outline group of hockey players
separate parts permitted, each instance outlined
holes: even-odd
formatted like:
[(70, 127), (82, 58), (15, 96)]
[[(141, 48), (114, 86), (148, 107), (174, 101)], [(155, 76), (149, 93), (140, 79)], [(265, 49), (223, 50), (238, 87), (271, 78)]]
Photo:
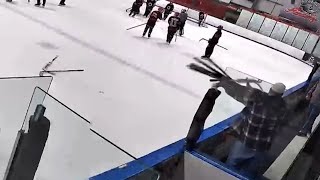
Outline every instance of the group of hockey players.
[[(143, 32), (142, 36), (144, 37), (148, 32), (148, 38), (150, 38), (153, 30), (156, 24), (157, 20), (166, 20), (173, 11), (174, 10), (174, 6), (172, 2), (168, 3), (165, 8), (160, 7), (156, 10), (152, 11), (156, 3), (156, 0), (147, 0), (146, 5), (145, 14), (144, 12), (144, 17), (149, 17)], [(168, 28), (166, 41), (169, 45), (176, 34), (178, 33), (181, 37), (184, 33), (184, 28), (188, 15), (186, 10), (182, 8), (181, 13), (175, 12), (173, 16), (168, 19)], [(206, 49), (205, 54), (202, 58), (210, 58), (210, 57), (222, 34), (223, 27), (219, 26), (217, 31), (212, 38), (208, 40), (208, 45)], [(135, 15), (140, 13), (140, 7), (144, 4), (143, 0), (135, 0), (130, 11), (129, 16), (135, 17)], [(204, 20), (205, 16), (203, 12), (199, 12), (199, 20), (198, 25), (201, 26)]]
[[(155, 6), (156, 0), (147, 0), (146, 5), (144, 16), (149, 18), (146, 24), (145, 28), (143, 32), (143, 36), (145, 36), (148, 32), (148, 38), (150, 38), (154, 27), (155, 27), (156, 23), (158, 19), (162, 20), (166, 20), (171, 13), (172, 13), (174, 9), (174, 5), (171, 1), (165, 8), (160, 7), (152, 12), (151, 12), (154, 6)], [(184, 26), (188, 16), (185, 9), (184, 9), (179, 13), (175, 13), (174, 16), (171, 16), (168, 21), (169, 27), (168, 25), (168, 30), (166, 42), (170, 44), (174, 36), (177, 32), (179, 29), (179, 34), (183, 36), (183, 32)], [(143, 4), (143, 0), (136, 0), (133, 4), (130, 12), (129, 15), (130, 16), (134, 17), (135, 15), (140, 13), (140, 8)]]

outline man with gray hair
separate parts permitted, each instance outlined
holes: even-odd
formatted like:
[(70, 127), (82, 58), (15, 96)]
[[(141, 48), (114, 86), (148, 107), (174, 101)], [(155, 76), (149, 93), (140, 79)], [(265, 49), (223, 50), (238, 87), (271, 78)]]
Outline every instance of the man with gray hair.
[(266, 156), (266, 152), (270, 149), (272, 141), (279, 126), (283, 124), (286, 111), (286, 104), (282, 97), (282, 96), (285, 91), (285, 85), (281, 83), (276, 83), (270, 88), (269, 93), (264, 92), (260, 90), (249, 87), (239, 85), (237, 82), (227, 78), (223, 78), (216, 86), (224, 88), (228, 95), (245, 105), (238, 118), (233, 124), (229, 132), (233, 134), (238, 138), (231, 149), (226, 163), (241, 171), (248, 173), (253, 177), (257, 177), (263, 174), (262, 169), (263, 169)]

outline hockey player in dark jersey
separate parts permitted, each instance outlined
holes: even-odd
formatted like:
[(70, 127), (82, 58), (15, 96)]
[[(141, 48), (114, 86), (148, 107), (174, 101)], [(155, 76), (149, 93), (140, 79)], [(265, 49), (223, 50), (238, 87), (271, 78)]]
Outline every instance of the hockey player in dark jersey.
[(170, 13), (174, 10), (174, 6), (172, 2), (168, 3), (170, 4), (167, 4), (166, 8), (165, 6), (164, 18), (162, 19), (166, 20), (166, 18), (170, 15), (168, 14), (172, 14)]
[(147, 0), (146, 5), (146, 7), (144, 15), (146, 17), (149, 15), (153, 8), (156, 2), (156, 0)]
[(180, 21), (179, 34), (181, 37), (184, 33), (184, 28), (186, 21), (188, 17), (188, 15), (185, 9), (182, 9), (182, 10), (179, 17), (180, 17)]
[(132, 6), (129, 16), (130, 16), (134, 17), (135, 15), (140, 13), (140, 8), (143, 4), (143, 0), (135, 0), (135, 1)]
[(204, 19), (204, 13), (203, 12), (199, 12), (199, 22), (198, 23), (199, 27), (200, 27)]
[(212, 55), (214, 48), (218, 43), (221, 36), (222, 36), (222, 32), (223, 26), (219, 25), (221, 26), (218, 26), (218, 29), (211, 39), (209, 39), (207, 48), (206, 49), (204, 57), (203, 55), (202, 58), (210, 58), (211, 54)]
[(159, 9), (155, 11), (154, 11), (151, 13), (145, 28), (143, 34), (144, 37), (149, 29), (148, 35), (148, 38), (150, 38), (152, 31), (154, 27), (155, 26), (158, 19), (162, 19), (162, 15), (163, 9), (162, 7), (159, 7)]
[(175, 34), (179, 28), (180, 26), (180, 19), (178, 11), (177, 13), (176, 11), (175, 15), (170, 17), (168, 21), (169, 24), (167, 36), (167, 43), (169, 43), (170, 44)]

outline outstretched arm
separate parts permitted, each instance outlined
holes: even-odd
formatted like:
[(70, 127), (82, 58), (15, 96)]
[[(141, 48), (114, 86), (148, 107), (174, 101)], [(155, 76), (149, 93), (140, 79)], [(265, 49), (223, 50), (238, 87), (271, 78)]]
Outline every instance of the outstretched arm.
[(219, 84), (217, 85), (225, 89), (226, 93), (233, 98), (239, 102), (245, 105), (246, 105), (253, 100), (253, 94), (259, 90), (254, 89), (250, 87), (243, 86), (239, 84), (231, 79), (227, 78), (222, 78)]

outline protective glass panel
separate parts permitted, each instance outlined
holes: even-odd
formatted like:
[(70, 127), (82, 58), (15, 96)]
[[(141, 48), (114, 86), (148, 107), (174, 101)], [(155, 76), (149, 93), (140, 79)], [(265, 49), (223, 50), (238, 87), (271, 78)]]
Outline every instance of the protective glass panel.
[(293, 46), (299, 49), (302, 49), (303, 45), (304, 45), (309, 34), (309, 33), (300, 29), (293, 43)]
[(300, 29), (290, 26), (289, 27), (282, 41), (283, 42), (289, 45), (293, 45), (292, 44), (295, 38), (296, 37), (299, 30)]
[(274, 27), (275, 27), (276, 21), (268, 18), (265, 18), (265, 19), (260, 29), (259, 33), (260, 33), (266, 36), (270, 36)]
[(250, 12), (246, 10), (242, 10), (240, 15), (238, 19), (236, 24), (239, 26), (246, 28), (247, 28), (248, 25), (250, 21), (252, 16), (253, 16), (253, 13)]
[(288, 25), (287, 25), (283, 23), (277, 22), (277, 23), (272, 33), (271, 32), (271, 36), (272, 38), (277, 40), (280, 41), (282, 40), (288, 28)]
[[(259, 89), (265, 92), (269, 92), (270, 89), (272, 85), (271, 83), (265, 81), (255, 77), (247, 74), (245, 73), (229, 67), (227, 69), (226, 67), (226, 72), (231, 78), (235, 80), (240, 84), (245, 85), (249, 85), (254, 88)], [(249, 81), (249, 84), (246, 83)]]
[[(50, 127), (49, 132), (42, 156), (34, 178), (39, 179), (53, 180), (60, 179), (88, 179), (99, 174), (134, 160), (136, 160), (117, 147), (108, 140), (93, 130), (90, 129), (90, 122), (50, 95), (41, 89), (36, 87), (31, 104), (43, 105), (46, 109), (42, 119), (48, 119), (50, 122)], [(29, 109), (22, 129), (29, 133), (33, 129), (29, 129), (31, 122), (36, 115), (34, 109)], [(152, 172), (153, 176), (158, 177), (158, 172), (148, 169), (146, 170)], [(145, 167), (142, 162), (137, 166)], [(43, 101), (38, 101), (43, 97), (45, 97)]]
[(317, 57), (320, 57), (320, 43), (318, 42), (313, 52), (313, 55)]
[(256, 14), (254, 14), (251, 19), (247, 29), (257, 32), (258, 32), (265, 18), (266, 17)]
[(310, 34), (307, 39), (305, 44), (302, 49), (304, 51), (311, 54), (311, 53), (319, 38), (318, 36), (314, 34)]
[[(0, 118), (1, 116), (0, 126), (1, 130), (0, 139), (1, 146), (0, 151), (0, 179), (3, 179), (5, 172), (11, 156), (12, 150), (14, 146), (18, 131), (20, 130), (28, 108), (30, 100), (33, 94), (34, 88), (38, 86), (42, 88), (47, 92), (52, 81), (52, 77), (18, 77), (16, 78), (0, 78), (0, 99), (1, 97), (0, 105), (1, 109)], [(39, 97), (38, 101), (40, 102), (44, 99)], [(30, 109), (32, 106), (30, 103)]]

